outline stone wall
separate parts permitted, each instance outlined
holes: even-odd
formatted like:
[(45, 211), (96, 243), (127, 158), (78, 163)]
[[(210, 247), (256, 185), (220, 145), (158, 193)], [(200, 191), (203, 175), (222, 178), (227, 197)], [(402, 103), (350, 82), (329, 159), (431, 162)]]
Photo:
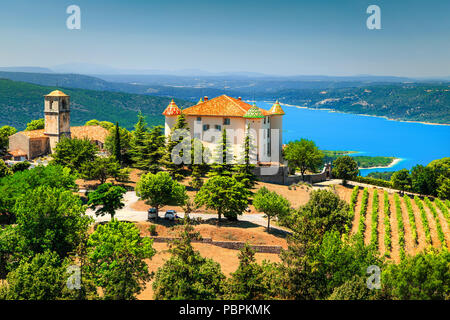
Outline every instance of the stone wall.
[[(213, 245), (224, 248), (235, 250), (239, 250), (244, 247), (245, 243), (238, 241), (214, 241), (210, 238), (204, 238), (200, 240), (192, 240), (192, 242), (203, 243)], [(283, 248), (280, 246), (254, 245), (250, 245), (252, 249), (256, 252), (261, 253), (270, 253), (279, 254)], [(170, 237), (155, 237), (149, 236), (156, 242), (168, 242), (177, 239)]]
[[(259, 181), (270, 183), (285, 185), (290, 185), (298, 183), (302, 181), (301, 175), (289, 175), (289, 170), (287, 166), (279, 166), (275, 174), (271, 175), (267, 175), (263, 174), (262, 168), (265, 168), (260, 166), (254, 168), (254, 173), (257, 177)], [(304, 175), (304, 181), (312, 184), (325, 181), (331, 177), (331, 164), (326, 164), (321, 173)]]

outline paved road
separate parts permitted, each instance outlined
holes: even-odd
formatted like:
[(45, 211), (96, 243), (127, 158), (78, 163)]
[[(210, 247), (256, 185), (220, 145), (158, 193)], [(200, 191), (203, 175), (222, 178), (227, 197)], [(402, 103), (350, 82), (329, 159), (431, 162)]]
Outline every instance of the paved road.
[[(124, 208), (117, 210), (115, 216), (118, 220), (135, 221), (148, 221), (148, 216), (146, 211), (138, 211), (131, 208), (131, 204), (132, 204), (139, 200), (139, 198), (134, 191), (128, 191), (124, 196), (124, 201), (125, 205)], [(266, 227), (267, 225), (267, 220), (264, 216), (264, 214), (244, 214), (238, 217), (238, 221), (245, 221)], [(94, 210), (88, 208), (86, 212), (88, 215), (93, 217), (96, 222), (109, 221), (111, 218), (109, 214), (102, 216), (96, 216)], [(192, 218), (197, 218), (199, 217), (205, 220), (213, 218), (217, 218), (217, 214), (195, 213), (191, 213), (190, 216)], [(164, 217), (165, 211), (159, 210), (159, 216), (160, 218)], [(281, 231), (287, 231), (282, 228), (275, 226), (270, 227)], [(177, 212), (177, 215), (182, 218), (185, 216), (184, 212)]]

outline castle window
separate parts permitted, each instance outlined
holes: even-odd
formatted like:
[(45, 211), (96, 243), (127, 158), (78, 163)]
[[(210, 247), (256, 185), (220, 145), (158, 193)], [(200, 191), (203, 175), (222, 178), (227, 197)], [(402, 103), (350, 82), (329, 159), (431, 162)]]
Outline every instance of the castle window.
[(203, 131), (205, 131), (209, 130), (210, 126), (208, 124), (204, 124), (206, 125), (203, 125)]
[(215, 125), (215, 129), (219, 131), (221, 131), (221, 125)]
[(201, 117), (197, 117), (197, 121), (201, 121)]
[(230, 125), (230, 119), (229, 118), (225, 118), (223, 124), (226, 125)]

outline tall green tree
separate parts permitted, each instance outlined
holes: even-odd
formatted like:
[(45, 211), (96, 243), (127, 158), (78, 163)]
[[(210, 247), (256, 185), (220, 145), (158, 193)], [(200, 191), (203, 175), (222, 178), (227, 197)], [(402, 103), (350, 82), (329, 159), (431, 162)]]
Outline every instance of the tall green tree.
[(70, 169), (59, 165), (52, 165), (44, 166), (40, 165), (32, 169), (24, 171), (17, 172), (4, 178), (0, 179), (0, 212), (3, 217), (8, 217), (9, 223), (13, 223), (15, 219), (15, 204), (18, 198), (35, 188), (46, 186), (68, 190), (75, 191), (79, 188), (75, 183), (76, 177)]
[(147, 202), (146, 203), (156, 208), (157, 212), (158, 212), (160, 208), (166, 205), (183, 205), (188, 198), (185, 186), (172, 179), (170, 175), (166, 172), (159, 172), (156, 174), (149, 173), (142, 175), (136, 186), (136, 192), (139, 197)]
[(436, 177), (433, 171), (430, 167), (426, 167), (421, 165), (415, 165), (411, 170), (411, 190), (414, 192), (427, 195), (436, 195), (437, 184)]
[(342, 180), (343, 185), (346, 185), (346, 182), (354, 178), (359, 175), (359, 170), (357, 162), (350, 156), (342, 156), (333, 161), (333, 167), (332, 172), (333, 176)]
[(255, 209), (266, 214), (268, 222), (267, 227), (268, 232), (270, 232), (270, 220), (273, 218), (278, 217), (281, 219), (286, 219), (290, 212), (290, 203), (288, 200), (274, 192), (269, 191), (266, 187), (262, 187), (264, 188), (259, 189), (255, 196), (253, 200), (253, 204)]
[(62, 138), (56, 145), (55, 151), (52, 155), (53, 159), (51, 163), (55, 164), (59, 164), (63, 166), (67, 167), (76, 172), (81, 168), (83, 164), (94, 161), (96, 157), (96, 153), (98, 152), (98, 147), (96, 146), (87, 139), (67, 138)]
[(68, 276), (66, 272), (67, 260), (61, 260), (57, 253), (49, 251), (37, 254), (28, 262), (25, 258), (15, 270), (9, 273), (7, 279), (7, 284), (0, 288), (0, 299), (15, 300), (53, 300), (62, 299), (64, 290)]
[[(183, 113), (178, 116), (176, 121), (166, 142), (166, 146), (164, 155), (161, 159), (161, 163), (166, 169), (169, 173), (173, 179), (179, 180), (183, 179), (183, 169), (186, 164), (185, 163), (177, 164), (174, 162), (173, 155), (173, 151), (176, 146), (180, 144), (181, 150), (178, 154), (179, 157), (183, 158), (183, 150), (190, 150), (191, 145), (191, 141), (190, 136), (186, 140), (189, 130), (188, 125), (184, 114)], [(182, 133), (179, 138), (175, 140), (174, 138), (177, 133), (183, 132), (183, 130), (186, 134), (186, 138)]]
[(406, 191), (410, 189), (411, 187), (411, 177), (408, 169), (402, 169), (400, 170), (395, 172), (391, 177), (391, 182), (394, 188), (399, 190)]
[(133, 130), (130, 145), (130, 149), (131, 159), (133, 163), (137, 163), (142, 160), (143, 156), (141, 152), (142, 149), (145, 144), (146, 135), (148, 131), (148, 128), (144, 117), (140, 111), (138, 114), (138, 120), (134, 127), (134, 132)]
[(29, 131), (41, 129), (44, 129), (45, 125), (45, 121), (44, 118), (41, 118), (37, 120), (32, 120), (31, 122), (27, 123), (27, 125), (25, 131)]
[(145, 287), (146, 282), (150, 280), (151, 276), (145, 259), (151, 259), (156, 251), (152, 248), (153, 240), (147, 237), (141, 237), (138, 228), (131, 223), (120, 221), (114, 219), (105, 225), (98, 225), (97, 229), (93, 232), (88, 241), (88, 253), (89, 261), (88, 268), (93, 277), (94, 281), (102, 290), (104, 299), (115, 300), (125, 300), (136, 299), (136, 295), (140, 293)]
[(120, 146), (120, 156), (122, 165), (131, 165), (131, 145), (130, 147), (132, 137), (132, 133), (125, 128), (118, 126), (119, 138), (117, 136), (116, 127), (110, 129), (107, 137), (105, 143), (105, 148), (109, 153), (111, 155), (117, 155), (116, 153), (117, 149), (116, 145), (118, 144), (117, 140), (120, 140), (119, 144)]
[(214, 161), (210, 168), (209, 177), (220, 176), (225, 176), (229, 177), (233, 176), (234, 160), (231, 146), (229, 142), (227, 136), (227, 132), (225, 128), (222, 132), (221, 140), (219, 142), (216, 148), (213, 161)]
[(231, 278), (226, 282), (225, 299), (236, 300), (262, 300), (270, 298), (270, 289), (264, 279), (266, 275), (262, 266), (257, 263), (255, 257), (255, 251), (246, 243), (244, 247), (240, 250), (239, 257), (239, 265), (236, 271), (231, 274)]
[(222, 214), (229, 220), (236, 220), (238, 215), (243, 213), (248, 204), (248, 191), (243, 184), (230, 177), (224, 176), (213, 176), (203, 185), (195, 197), (195, 202), (200, 206), (204, 205), (206, 208), (215, 210), (218, 215), (218, 220), (220, 224)]
[(297, 168), (299, 169), (302, 176), (302, 180), (304, 180), (304, 175), (307, 170), (316, 171), (322, 163), (324, 155), (318, 148), (313, 141), (304, 139), (299, 140), (301, 141), (296, 140), (296, 141), (289, 142), (284, 151), (284, 157), (288, 162), (289, 167), (294, 170)]
[(156, 173), (160, 168), (160, 163), (165, 151), (164, 150), (164, 145), (165, 137), (163, 134), (163, 126), (153, 126), (150, 130), (145, 137), (144, 144), (140, 147), (139, 151), (142, 156), (140, 160), (135, 163), (135, 166), (140, 169), (151, 172), (152, 173)]
[(117, 162), (115, 157), (97, 157), (92, 161), (83, 163), (79, 170), (82, 178), (89, 180), (99, 180), (101, 184), (104, 184), (108, 178), (115, 178), (120, 176), (122, 171), (119, 162)]
[(221, 271), (219, 264), (211, 259), (202, 257), (198, 251), (194, 250), (191, 243), (193, 239), (199, 239), (200, 235), (195, 232), (188, 219), (185, 219), (185, 224), (183, 229), (180, 233), (179, 238), (170, 243), (169, 251), (171, 255), (169, 259), (163, 266), (158, 269), (153, 283), (154, 299), (175, 300), (208, 300), (217, 299), (223, 295), (223, 282), (226, 278)]
[(256, 176), (253, 171), (255, 167), (251, 162), (254, 154), (254, 146), (251, 137), (249, 133), (249, 127), (247, 127), (247, 132), (244, 141), (243, 152), (243, 156), (240, 162), (236, 167), (236, 173), (234, 176), (237, 180), (241, 182), (249, 189), (253, 188), (257, 180)]
[(122, 202), (123, 196), (127, 190), (120, 186), (115, 186), (110, 183), (104, 183), (99, 186), (95, 191), (88, 193), (88, 206), (91, 206), (92, 209), (96, 209), (95, 214), (102, 216), (106, 214), (110, 214), (112, 220), (115, 214), (116, 210), (123, 208), (125, 204)]
[(6, 176), (12, 175), (13, 172), (12, 171), (6, 164), (4, 161), (5, 160), (0, 159), (0, 178), (2, 178)]
[(42, 186), (32, 189), (20, 196), (15, 205), (15, 211), (17, 218), (18, 231), (23, 240), (23, 246), (33, 253), (42, 253), (48, 250), (58, 253), (60, 257), (65, 257), (77, 247), (81, 240), (83, 233), (87, 232), (88, 227), (92, 223), (92, 219), (85, 214), (86, 209), (78, 195), (74, 195), (71, 191), (45, 186)]
[(8, 149), (9, 143), (9, 137), (17, 132), (17, 129), (11, 126), (6, 125), (0, 128), (0, 155), (4, 155)]
[(122, 155), (120, 139), (120, 130), (118, 122), (116, 122), (114, 130), (114, 148), (113, 153), (117, 161), (121, 164), (122, 164)]

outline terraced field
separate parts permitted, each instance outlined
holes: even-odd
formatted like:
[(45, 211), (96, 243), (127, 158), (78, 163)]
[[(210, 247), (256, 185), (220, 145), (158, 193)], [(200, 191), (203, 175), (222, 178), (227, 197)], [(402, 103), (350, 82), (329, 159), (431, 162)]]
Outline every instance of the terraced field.
[(364, 243), (375, 245), (381, 254), (397, 262), (409, 255), (414, 255), (431, 246), (435, 248), (449, 248), (450, 242), (449, 220), (450, 202), (425, 197), (425, 198), (402, 196), (374, 188), (359, 189), (354, 187), (350, 201), (351, 213), (354, 217), (351, 234), (359, 233), (364, 235)]

